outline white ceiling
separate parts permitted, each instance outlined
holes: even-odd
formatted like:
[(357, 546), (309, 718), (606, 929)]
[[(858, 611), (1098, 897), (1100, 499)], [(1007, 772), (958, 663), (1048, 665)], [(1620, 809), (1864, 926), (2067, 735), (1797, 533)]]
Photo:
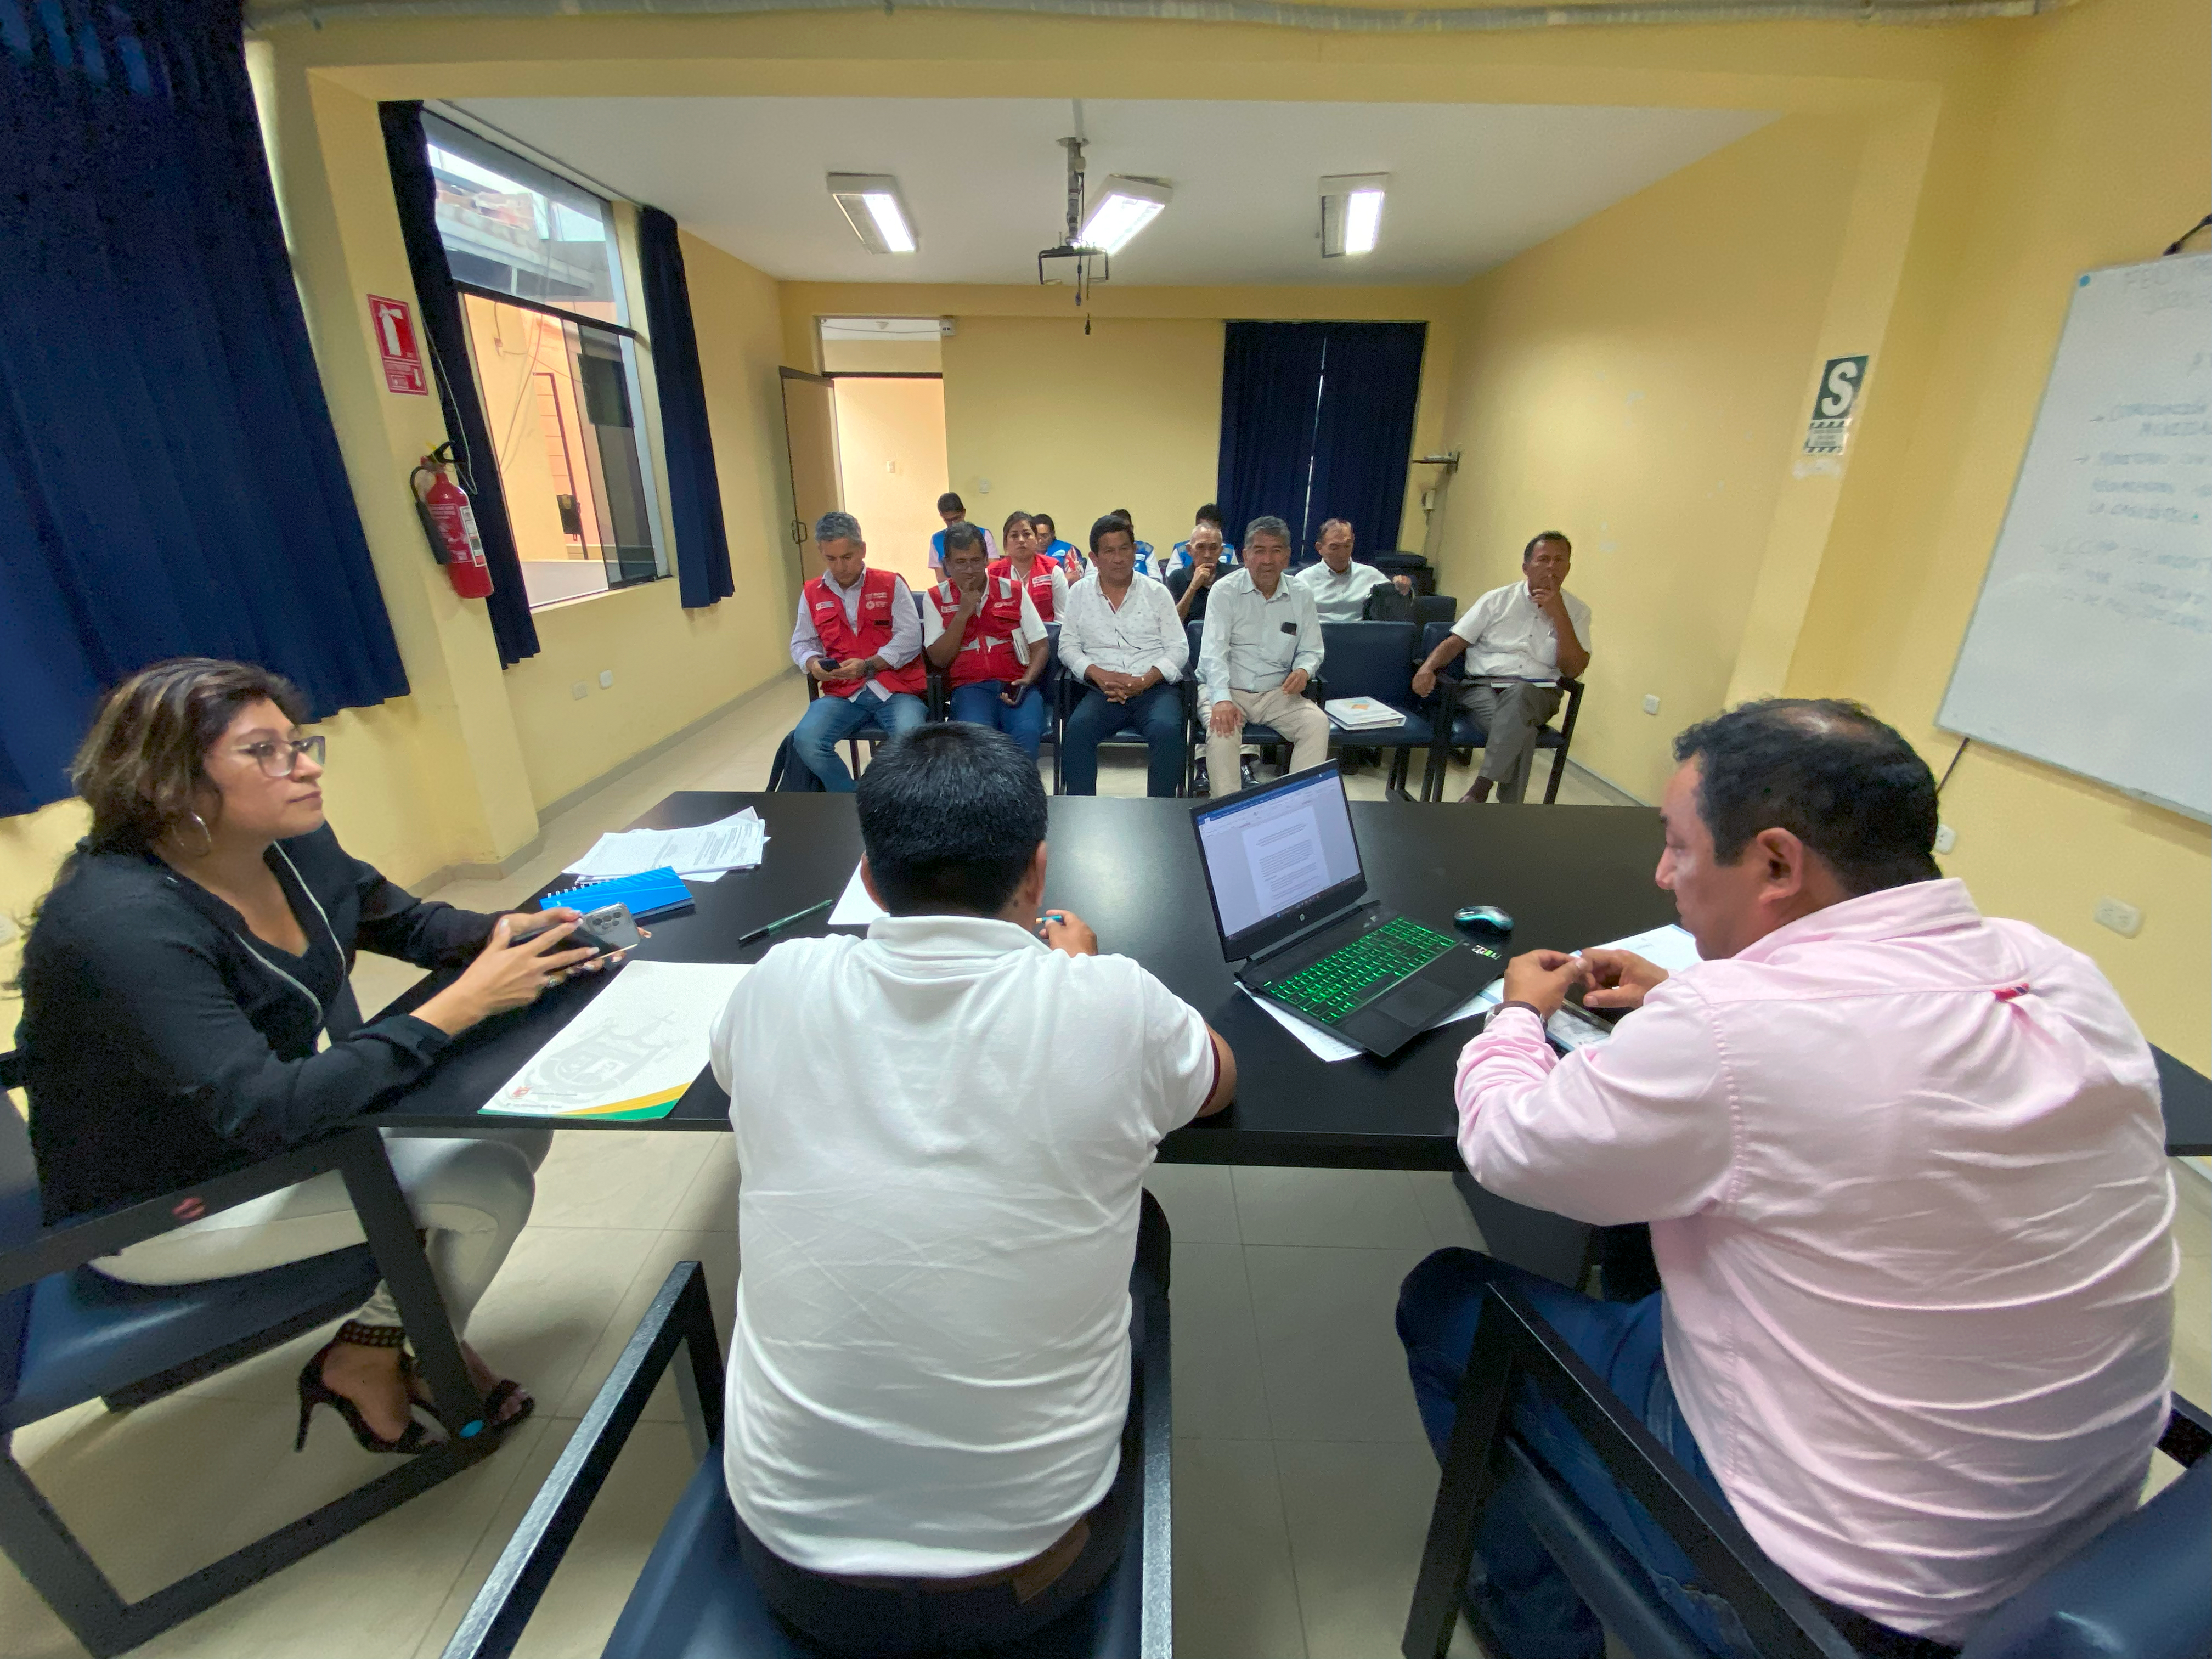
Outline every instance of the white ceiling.
[[(1450, 283), (1486, 270), (1767, 123), (1771, 112), (1550, 106), (1085, 100), (1082, 108), (1091, 191), (1113, 172), (1168, 179), (1175, 200), (1113, 264), (1116, 284)], [(663, 208), (694, 234), (781, 280), (1004, 283), (1034, 282), (1036, 251), (1060, 241), (1065, 195), (1063, 137), (1073, 130), (1066, 100), (1006, 99), (568, 98), (467, 100), (461, 108), (624, 196)], [(872, 255), (860, 246), (825, 190), (831, 171), (894, 173), (916, 222), (921, 246), (913, 256)], [(1392, 175), (1380, 246), (1365, 258), (1322, 260), (1318, 234), (1318, 179), (1352, 172)]]

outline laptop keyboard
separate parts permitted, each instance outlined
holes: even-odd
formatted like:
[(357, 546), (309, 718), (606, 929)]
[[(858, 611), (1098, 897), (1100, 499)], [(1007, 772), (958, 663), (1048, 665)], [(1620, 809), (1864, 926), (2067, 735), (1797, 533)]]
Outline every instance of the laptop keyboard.
[(1324, 1024), (1334, 1023), (1451, 949), (1456, 940), (1399, 916), (1287, 978), (1267, 984), (1267, 993)]

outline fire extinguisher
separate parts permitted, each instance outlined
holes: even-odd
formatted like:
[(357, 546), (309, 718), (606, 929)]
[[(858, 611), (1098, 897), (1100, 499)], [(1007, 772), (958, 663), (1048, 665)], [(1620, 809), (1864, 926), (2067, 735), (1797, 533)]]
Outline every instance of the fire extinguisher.
[(434, 558), (445, 568), (456, 594), (465, 599), (482, 599), (491, 594), (493, 585), (469, 496), (445, 470), (453, 461), (449, 442), (424, 457), (410, 479), (417, 507)]

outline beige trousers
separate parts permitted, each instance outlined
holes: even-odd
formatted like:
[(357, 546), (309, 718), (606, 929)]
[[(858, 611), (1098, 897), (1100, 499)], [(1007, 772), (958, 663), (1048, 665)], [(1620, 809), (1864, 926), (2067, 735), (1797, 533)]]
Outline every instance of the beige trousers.
[[(1291, 770), (1302, 770), (1321, 764), (1328, 757), (1328, 720), (1321, 707), (1301, 696), (1287, 696), (1278, 688), (1263, 691), (1232, 690), (1230, 696), (1249, 720), (1265, 723), (1290, 740), (1293, 746)], [(1243, 731), (1225, 737), (1212, 731), (1209, 709), (1201, 718), (1206, 718), (1206, 754), (1212, 794), (1216, 799), (1237, 792), (1241, 776), (1240, 753), (1245, 740)]]

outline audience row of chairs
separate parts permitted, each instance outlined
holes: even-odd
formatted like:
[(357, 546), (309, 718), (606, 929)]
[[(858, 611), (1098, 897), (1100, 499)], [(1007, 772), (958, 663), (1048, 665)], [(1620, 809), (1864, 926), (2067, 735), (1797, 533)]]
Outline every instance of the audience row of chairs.
[[(1331, 727), (1330, 750), (1381, 750), (1390, 754), (1388, 787), (1404, 791), (1416, 751), (1426, 751), (1419, 799), (1430, 802), (1440, 798), (1451, 752), (1483, 747), (1486, 731), (1457, 706), (1456, 693), (1465, 678), (1462, 657), (1439, 675), (1437, 690), (1426, 698), (1416, 697), (1411, 684), (1414, 669), (1441, 642), (1455, 614), (1449, 596), (1427, 596), (1418, 603), (1442, 609), (1443, 619), (1423, 623), (1378, 621), (1322, 623), (1325, 659), (1305, 694), (1315, 702), (1370, 696), (1403, 716), (1395, 726), (1351, 731)], [(1044, 740), (1053, 745), (1053, 793), (1062, 793), (1061, 757), (1066, 724), (1085, 690), (1058, 658), (1059, 625), (1048, 624), (1050, 660), (1039, 686), (1052, 714)], [(1542, 799), (1554, 804), (1561, 784), (1584, 688), (1580, 680), (1562, 678), (1565, 698), (1560, 723), (1540, 734), (1537, 745), (1553, 756)], [(1182, 684), (1188, 755), (1184, 793), (1194, 793), (1206, 735), (1197, 705), (1195, 672), (1201, 645), (1202, 623), (1188, 623), (1190, 659)], [(1255, 720), (1244, 727), (1243, 741), (1272, 757), (1288, 749), (1288, 741), (1271, 727)], [(942, 674), (932, 670), (927, 699), (932, 720), (945, 719), (950, 696)], [(859, 744), (879, 744), (888, 735), (877, 726), (865, 726), (850, 738), (853, 772), (859, 774)], [(1101, 747), (1143, 747), (1142, 734), (1128, 729), (1106, 738)], [(817, 684), (808, 680), (810, 699), (821, 694)]]

